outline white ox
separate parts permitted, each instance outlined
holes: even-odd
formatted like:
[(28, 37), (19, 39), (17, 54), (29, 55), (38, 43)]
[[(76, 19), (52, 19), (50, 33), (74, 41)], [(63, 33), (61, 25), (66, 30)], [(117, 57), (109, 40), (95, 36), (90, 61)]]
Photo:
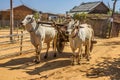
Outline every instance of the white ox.
[[(71, 49), (73, 53), (72, 59), (72, 63), (73, 65), (76, 58), (78, 64), (80, 64), (80, 58), (82, 58), (82, 49), (83, 51), (82, 47), (85, 46), (85, 55), (87, 60), (89, 61), (90, 57), (90, 51), (92, 50), (93, 46), (92, 39), (93, 41), (94, 36), (94, 32), (90, 25), (86, 24), (83, 24), (79, 25), (78, 21), (77, 23), (73, 20), (71, 20), (68, 25), (68, 29), (67, 30), (69, 33), (69, 40)], [(78, 53), (75, 53), (75, 52), (78, 48)]]
[[(47, 45), (47, 50), (45, 55), (44, 58), (47, 58), (48, 54), (48, 51), (50, 47), (50, 42), (53, 41), (54, 45), (57, 45), (56, 44), (56, 40), (57, 36), (56, 31), (53, 27), (49, 26), (48, 28), (48, 26), (44, 26), (40, 24), (37, 24), (33, 15), (27, 15), (23, 21), (22, 20), (21, 24), (26, 27), (25, 28), (30, 34), (31, 43), (32, 43), (36, 50), (36, 57), (35, 62), (38, 63), (40, 62), (40, 55), (43, 44), (44, 43), (48, 44)], [(54, 57), (56, 57), (56, 46), (54, 46), (54, 50), (53, 48), (54, 52)]]

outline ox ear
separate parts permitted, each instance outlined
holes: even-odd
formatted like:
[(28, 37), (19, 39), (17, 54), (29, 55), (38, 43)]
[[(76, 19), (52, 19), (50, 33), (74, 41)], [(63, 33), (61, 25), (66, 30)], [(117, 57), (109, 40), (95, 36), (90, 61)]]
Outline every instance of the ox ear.
[(76, 19), (73, 25), (77, 26), (77, 22), (78, 22)]
[(76, 19), (73, 25), (73, 29), (78, 29), (78, 26), (80, 26), (75, 24), (77, 24), (77, 20)]

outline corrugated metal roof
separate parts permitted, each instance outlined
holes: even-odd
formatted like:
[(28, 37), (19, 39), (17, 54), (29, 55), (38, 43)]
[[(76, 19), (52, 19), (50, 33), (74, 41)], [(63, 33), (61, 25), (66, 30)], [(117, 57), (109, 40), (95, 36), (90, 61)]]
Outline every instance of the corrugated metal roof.
[(70, 12), (89, 12), (101, 3), (101, 1), (96, 1), (98, 2), (91, 2), (83, 3), (78, 6), (75, 6), (72, 10), (71, 8)]

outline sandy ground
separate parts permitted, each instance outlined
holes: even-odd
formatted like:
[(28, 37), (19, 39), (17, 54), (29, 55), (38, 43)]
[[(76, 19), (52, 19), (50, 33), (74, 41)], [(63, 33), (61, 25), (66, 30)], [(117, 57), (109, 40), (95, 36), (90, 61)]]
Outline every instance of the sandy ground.
[[(106, 39), (101, 39), (97, 38), (97, 44), (94, 45), (94, 48), (91, 54), (91, 60), (88, 62), (84, 59), (81, 60), (81, 65), (75, 65), (73, 66), (69, 63), (71, 63), (70, 58), (71, 54), (71, 50), (68, 44), (65, 47), (64, 51), (62, 54), (58, 54), (56, 58), (53, 57), (53, 53), (51, 48), (49, 52), (49, 57), (46, 59), (43, 58), (44, 54), (45, 54), (45, 50), (42, 50), (42, 57), (41, 55), (42, 60), (41, 63), (37, 64), (33, 63), (32, 61), (34, 58), (35, 52), (33, 53), (26, 54), (19, 56), (6, 59), (0, 60), (0, 80), (120, 80), (120, 37), (116, 38)], [(6, 52), (7, 54), (7, 51)]]

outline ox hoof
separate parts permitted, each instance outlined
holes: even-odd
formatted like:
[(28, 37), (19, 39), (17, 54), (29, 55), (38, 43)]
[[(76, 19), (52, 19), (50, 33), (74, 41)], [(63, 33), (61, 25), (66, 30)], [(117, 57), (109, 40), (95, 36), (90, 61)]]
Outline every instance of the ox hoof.
[(48, 56), (47, 57), (45, 54), (44, 59), (47, 59)]
[(75, 64), (74, 60), (73, 62), (72, 60), (71, 65), (74, 66)]
[(39, 62), (41, 61), (38, 61), (34, 63), (38, 64), (41, 63)]
[(90, 59), (87, 59), (87, 61), (90, 61)]
[(35, 59), (32, 61), (36, 63), (36, 64), (40, 63), (40, 61), (36, 59)]
[(55, 55), (54, 53), (54, 57), (57, 57), (56, 53)]
[(79, 65), (80, 65), (80, 61), (79, 63), (76, 64)]
[(91, 57), (90, 56), (86, 56), (86, 60), (89, 61), (90, 61)]

